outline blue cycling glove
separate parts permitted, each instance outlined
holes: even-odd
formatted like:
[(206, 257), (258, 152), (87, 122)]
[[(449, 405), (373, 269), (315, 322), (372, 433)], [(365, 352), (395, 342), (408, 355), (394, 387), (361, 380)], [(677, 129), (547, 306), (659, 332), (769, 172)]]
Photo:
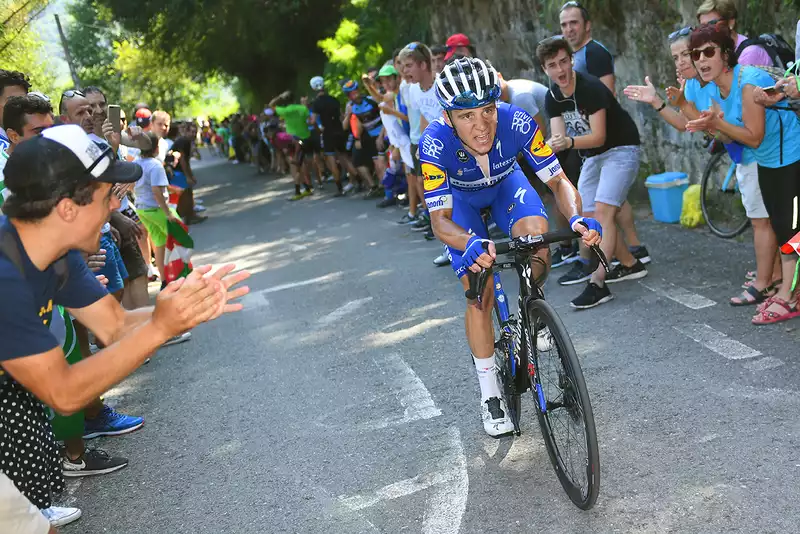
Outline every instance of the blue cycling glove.
[(484, 248), (483, 243), (490, 243), (490, 240), (481, 238), (477, 236), (472, 236), (468, 242), (466, 248), (462, 255), (461, 262), (463, 268), (468, 269), (477, 262), (477, 259), (488, 250)]
[(570, 226), (574, 231), (579, 231), (575, 228), (577, 224), (581, 224), (585, 226), (589, 230), (596, 230), (602, 238), (602, 227), (600, 223), (596, 220), (592, 218), (584, 217), (578, 216), (580, 215), (576, 215), (571, 218), (569, 222)]

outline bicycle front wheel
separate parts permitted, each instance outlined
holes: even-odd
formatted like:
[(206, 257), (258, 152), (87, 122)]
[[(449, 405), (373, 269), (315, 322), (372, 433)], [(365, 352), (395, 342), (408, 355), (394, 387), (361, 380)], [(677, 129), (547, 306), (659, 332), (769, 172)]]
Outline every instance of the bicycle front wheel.
[[(530, 357), (529, 373), (532, 385), (531, 390), (537, 410), (537, 416), (551, 462), (559, 480), (570, 499), (575, 505), (584, 510), (592, 508), (599, 494), (600, 476), (599, 452), (593, 413), (587, 388), (578, 358), (566, 328), (554, 309), (544, 299), (529, 300), (525, 308), (527, 316), (525, 334)], [(539, 338), (539, 332), (546, 328), (550, 332)]]
[(740, 235), (750, 223), (744, 207), (735, 172), (735, 166), (725, 151), (713, 155), (705, 167), (701, 183), (701, 210), (710, 230), (719, 237), (728, 239)]

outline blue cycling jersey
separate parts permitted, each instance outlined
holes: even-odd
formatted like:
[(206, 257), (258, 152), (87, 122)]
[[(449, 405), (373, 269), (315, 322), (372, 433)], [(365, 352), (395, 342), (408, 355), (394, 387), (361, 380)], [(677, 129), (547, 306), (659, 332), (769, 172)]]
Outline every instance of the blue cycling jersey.
[(540, 179), (545, 183), (561, 172), (561, 167), (555, 155), (545, 142), (542, 134), (533, 118), (523, 109), (500, 101), (497, 105), (497, 127), (493, 148), (486, 156), (475, 157), (467, 151), (453, 129), (441, 118), (429, 123), (420, 140), (419, 151), (426, 203), (430, 211), (453, 208), (453, 189), (460, 192), (459, 196), (477, 192), (496, 185), (520, 168), (516, 158), (521, 151)]
[(372, 99), (368, 97), (363, 97), (361, 101), (352, 103), (352, 111), (358, 118), (361, 122), (364, 128), (372, 138), (379, 135), (382, 129), (382, 124), (380, 114), (380, 109), (377, 103)]

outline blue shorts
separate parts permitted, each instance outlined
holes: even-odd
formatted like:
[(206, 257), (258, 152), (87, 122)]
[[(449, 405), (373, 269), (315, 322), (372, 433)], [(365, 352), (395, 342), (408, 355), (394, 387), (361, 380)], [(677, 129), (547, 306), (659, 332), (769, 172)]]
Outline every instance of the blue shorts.
[(114, 293), (124, 288), (124, 281), (129, 276), (120, 254), (119, 249), (114, 242), (110, 233), (101, 234), (100, 244), (100, 248), (105, 249), (105, 254), (106, 258), (104, 267), (94, 274), (99, 275), (103, 275), (109, 280), (106, 288), (109, 293)]
[[(510, 236), (513, 225), (522, 218), (536, 216), (547, 218), (547, 212), (539, 196), (531, 185), (521, 169), (517, 168), (508, 176), (499, 183), (491, 187), (477, 191), (469, 192), (452, 188), (453, 202), (452, 221), (474, 235), (484, 238), (489, 238), (486, 227), (481, 217), (481, 209), (491, 208), (491, 218), (506, 235)], [(462, 251), (447, 246), (451, 261), (451, 266), (460, 279), (467, 271), (461, 264)]]

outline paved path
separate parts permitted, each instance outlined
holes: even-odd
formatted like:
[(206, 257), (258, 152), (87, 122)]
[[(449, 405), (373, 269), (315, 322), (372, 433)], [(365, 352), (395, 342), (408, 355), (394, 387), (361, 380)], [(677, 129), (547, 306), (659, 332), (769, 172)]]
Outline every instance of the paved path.
[(234, 261), (253, 272), (246, 311), (197, 329), (191, 342), (162, 350), (152, 361), (106, 396), (120, 411), (144, 415), (147, 425), (134, 435), (98, 440), (96, 445), (131, 458), (128, 469), (70, 484), (67, 500), (83, 508), (84, 517), (64, 533), (290, 533), (691, 532), (792, 532), (798, 524), (800, 454), (797, 447), (800, 380), (798, 376), (799, 322), (759, 329), (748, 324), (753, 310), (732, 308), (727, 303), (752, 265), (751, 243), (719, 240), (705, 233), (644, 221), (639, 229), (654, 258), (648, 278), (614, 286), (615, 301), (586, 313), (570, 310), (568, 302), (581, 288), (559, 288), (551, 275), (546, 294), (562, 316), (580, 353), (593, 401), (601, 449), (602, 485), (597, 507), (582, 513), (567, 500), (552, 470), (532, 411), (526, 411), (522, 437), (493, 440), (485, 437), (478, 421), (478, 386), (463, 333), (463, 299), (450, 269), (431, 265), (440, 248), (396, 223), (401, 210), (377, 210), (373, 201), (330, 198), (330, 191), (294, 204), (286, 201), (290, 181), (256, 176), (252, 167), (223, 164), (198, 171), (210, 220), (193, 230), (198, 250), (197, 263)]

